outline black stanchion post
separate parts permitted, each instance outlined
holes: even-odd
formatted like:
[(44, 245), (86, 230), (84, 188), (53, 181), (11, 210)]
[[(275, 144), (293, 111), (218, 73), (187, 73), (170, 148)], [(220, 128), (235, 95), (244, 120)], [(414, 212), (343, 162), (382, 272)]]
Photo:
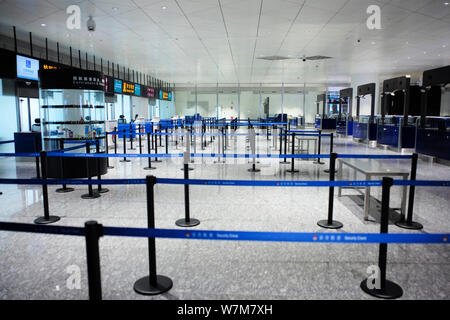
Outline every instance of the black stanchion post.
[[(283, 131), (284, 130), (284, 134), (282, 134), (282, 138), (284, 135), (284, 151), (284, 155), (287, 155), (287, 143), (288, 137), (287, 139), (288, 131), (286, 129), (282, 129), (281, 134)], [(286, 156), (280, 163), (286, 165), (291, 163), (289, 161), (288, 163)], [(282, 148), (283, 141), (280, 139), (280, 154), (283, 154), (283, 152), (281, 152)]]
[[(65, 180), (66, 176), (65, 173), (64, 162), (65, 164), (64, 157), (60, 156), (62, 157), (59, 157), (61, 179)], [(62, 185), (62, 188), (56, 189), (56, 192), (59, 193), (66, 193), (74, 191), (74, 189), (72, 188), (67, 188), (67, 186), (64, 182)], [(60, 148), (61, 152), (64, 152), (64, 140), (60, 140)]]
[[(126, 153), (126, 129), (124, 129), (123, 134), (123, 152), (125, 156)], [(126, 159), (128, 158), (125, 157), (119, 162), (129, 162), (131, 161)]]
[(139, 124), (138, 134), (139, 138), (139, 153), (142, 154), (142, 145), (141, 130), (141, 125)]
[[(110, 133), (106, 132), (105, 135), (105, 142), (106, 154), (109, 154), (109, 147), (108, 134)], [(107, 167), (108, 169), (112, 169), (115, 167), (111, 166), (110, 167), (109, 158), (109, 157), (106, 158), (107, 163)]]
[[(318, 147), (318, 155), (322, 154), (321, 153), (321, 142), (322, 130), (319, 130)], [(314, 162), (314, 164), (318, 164), (322, 165), (325, 163), (321, 162), (321, 159), (319, 158), (316, 159), (318, 160)]]
[(168, 136), (169, 138), (168, 133), (168, 128), (166, 128), (165, 133), (165, 151), (167, 155), (168, 153), (168, 147), (169, 143)]
[[(155, 145), (154, 143), (155, 149), (155, 154), (158, 154), (158, 136), (155, 136)], [(155, 163), (159, 163), (163, 161), (161, 160), (159, 160), (156, 156), (154, 160)], [(158, 133), (158, 131), (155, 131), (155, 133)], [(161, 137), (160, 133), (159, 131), (159, 136)]]
[(161, 132), (162, 134), (162, 129), (161, 128), (157, 131), (160, 133), (159, 138), (159, 146), (162, 147), (162, 137)]
[(44, 181), (43, 185), (42, 183), (43, 196), (43, 200), (44, 216), (36, 219), (34, 221), (35, 224), (48, 224), (56, 222), (60, 220), (60, 216), (50, 216), (49, 213), (48, 189), (48, 187), (46, 183), (45, 183), (47, 179), (47, 154), (45, 151), (41, 151), (40, 154), (42, 173), (42, 178)]
[[(96, 164), (97, 178), (99, 182), (97, 192), (101, 194), (101, 193), (105, 193), (109, 192), (109, 189), (105, 188), (102, 188), (101, 181), (101, 172), (100, 167), (101, 169), (100, 163), (101, 159), (99, 158), (96, 159)], [(100, 140), (96, 140), (96, 153), (99, 154), (100, 152)]]
[(133, 147), (133, 124), (130, 124), (129, 133), (130, 131), (130, 149), (128, 150), (136, 150)]
[[(298, 173), (299, 171), (300, 170), (296, 170), (294, 166), (295, 164), (295, 158), (292, 158), (291, 161), (291, 169), (288, 169), (287, 172), (290, 173)], [(291, 137), (292, 143), (292, 154), (294, 157), (295, 153), (295, 133), (292, 133), (292, 139)]]
[[(40, 165), (40, 160), (38, 155), (35, 159), (36, 169), (36, 178), (39, 179), (41, 178)], [(38, 146), (37, 137), (34, 137), (34, 147), (35, 153), (39, 153), (40, 151)]]
[(148, 158), (148, 167), (145, 167), (144, 170), (153, 170), (157, 168), (153, 167), (152, 168), (151, 159), (151, 148), (150, 144), (151, 134), (150, 132), (147, 132), (147, 149), (149, 157)]
[(114, 132), (114, 154), (117, 154), (117, 144), (118, 134), (118, 130), (115, 126), (114, 130), (115, 134)]
[[(363, 291), (374, 297), (386, 299), (395, 299), (400, 297), (404, 294), (402, 288), (397, 284), (386, 279), (387, 249), (387, 243), (379, 243), (379, 259), (378, 263), (379, 271), (379, 275), (378, 279), (368, 278), (361, 282), (360, 286)], [(382, 207), (381, 211), (380, 234), (388, 234), (389, 211), (390, 193), (390, 189), (394, 183), (392, 178), (383, 177), (382, 184)], [(375, 279), (375, 283), (371, 282)]]
[[(134, 289), (137, 293), (145, 295), (157, 295), (168, 291), (172, 288), (173, 284), (172, 280), (165, 276), (157, 275), (156, 265), (156, 254), (155, 237), (149, 237), (148, 240), (149, 268), (149, 276), (146, 276), (136, 281), (134, 285)], [(156, 177), (152, 176), (147, 176), (146, 179), (147, 205), (147, 209), (148, 229), (155, 229), (154, 200), (154, 186), (156, 183)]]
[[(329, 190), (328, 215), (328, 219), (326, 220), (322, 220), (317, 223), (320, 227), (328, 229), (338, 229), (343, 227), (342, 223), (333, 219), (334, 197), (334, 187), (330, 185)], [(339, 156), (335, 153), (332, 153), (330, 157), (330, 169), (329, 180), (330, 182), (335, 181), (335, 168), (336, 160)]]
[[(423, 229), (423, 225), (417, 222), (413, 221), (414, 198), (415, 196), (415, 186), (409, 186), (409, 190), (408, 209), (406, 222), (403, 213), (400, 220), (395, 223), (395, 225), (401, 228), (413, 230), (419, 230)], [(418, 156), (417, 152), (412, 155), (412, 160), (410, 177), (410, 181), (415, 181), (416, 179)]]
[[(185, 184), (184, 186), (185, 204), (185, 218), (177, 220), (176, 225), (180, 227), (192, 227), (196, 226), (200, 224), (200, 221), (196, 219), (192, 218), (190, 218), (190, 212), (189, 191), (189, 184)], [(189, 180), (189, 172), (188, 163), (184, 163), (184, 178), (185, 180)]]
[[(94, 192), (92, 186), (92, 184), (88, 184), (88, 194), (85, 194), (80, 197), (83, 199), (94, 199), (100, 197), (100, 195), (98, 192)], [(88, 180), (91, 181), (91, 174), (89, 166), (89, 157), (86, 157), (86, 171)], [(87, 141), (86, 144), (86, 153), (90, 153), (90, 141)]]
[(96, 300), (94, 301), (102, 300), (101, 275), (100, 263), (99, 238), (103, 236), (103, 226), (95, 221), (89, 221), (85, 223), (86, 256), (87, 258), (88, 288), (89, 290), (89, 300)]
[[(333, 140), (334, 135), (332, 132), (330, 135), (330, 157), (333, 152), (333, 144), (334, 142), (333, 143), (334, 138)], [(325, 169), (324, 171), (325, 173), (329, 173), (330, 171), (329, 169)], [(335, 173), (336, 173), (339, 171), (335, 169)]]
[(283, 129), (284, 128), (280, 127), (280, 142), (279, 140), (280, 146), (280, 155), (282, 155), (282, 141), (283, 133)]

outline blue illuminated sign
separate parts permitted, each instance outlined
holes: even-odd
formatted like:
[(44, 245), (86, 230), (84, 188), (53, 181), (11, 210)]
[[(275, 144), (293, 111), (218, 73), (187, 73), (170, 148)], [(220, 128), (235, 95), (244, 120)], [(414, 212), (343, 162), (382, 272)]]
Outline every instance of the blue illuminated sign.
[(116, 79), (114, 79), (114, 92), (117, 93), (122, 93), (122, 87), (123, 83), (122, 80)]
[(139, 84), (135, 84), (135, 90), (134, 95), (139, 96), (141, 95), (141, 86)]

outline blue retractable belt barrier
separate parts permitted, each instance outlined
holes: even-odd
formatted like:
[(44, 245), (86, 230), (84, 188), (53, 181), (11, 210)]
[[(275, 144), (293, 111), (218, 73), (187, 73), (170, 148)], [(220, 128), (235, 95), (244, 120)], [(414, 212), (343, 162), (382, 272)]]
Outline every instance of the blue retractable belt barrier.
[(85, 235), (84, 228), (79, 227), (63, 226), (36, 225), (36, 224), (13, 223), (5, 222), (0, 222), (0, 230), (8, 231), (27, 232), (33, 233), (56, 234), (64, 235), (83, 236)]
[(0, 153), (0, 157), (39, 157), (40, 155), (40, 153)]
[[(378, 234), (356, 233), (304, 233), (282, 232), (264, 232), (242, 231), (193, 230), (165, 229), (155, 229), (112, 227), (105, 226), (103, 229), (103, 236), (143, 237), (144, 238), (167, 238), (201, 240), (252, 241), (275, 242), (297, 242), (320, 243), (376, 243), (441, 244), (448, 244), (449, 234)], [(16, 223), (0, 222), (0, 230), (46, 234), (54, 234), (74, 236), (85, 236), (84, 228), (68, 226), (56, 226)]]
[[(185, 179), (163, 178), (157, 178), (157, 183), (162, 184), (194, 185), (211, 186), (243, 186), (288, 187), (376, 187), (382, 185), (382, 181), (377, 180), (357, 181), (288, 181), (262, 180), (258, 181), (252, 180), (222, 180), (200, 179)], [(74, 185), (89, 185), (99, 184), (98, 180), (70, 179), (12, 179), (6, 178), (0, 180), (0, 184), (25, 185), (57, 185), (61, 184)], [(450, 181), (394, 180), (394, 186), (412, 186), (435, 187), (450, 187)], [(146, 184), (146, 179), (101, 179), (102, 185), (127, 185)]]
[(217, 240), (240, 241), (288, 242), (330, 243), (435, 243), (439, 243), (448, 244), (449, 234), (376, 234), (354, 233), (343, 234), (329, 233), (301, 233), (279, 232), (260, 232), (238, 231), (197, 230), (152, 229), (132, 228), (110, 227), (103, 227), (104, 235), (115, 236), (163, 238), (170, 238), (200, 240)]

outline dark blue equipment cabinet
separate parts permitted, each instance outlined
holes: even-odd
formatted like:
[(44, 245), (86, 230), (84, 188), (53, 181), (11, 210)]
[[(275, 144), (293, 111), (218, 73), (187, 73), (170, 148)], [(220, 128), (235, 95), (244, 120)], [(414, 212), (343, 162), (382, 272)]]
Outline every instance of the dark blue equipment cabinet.
[(422, 154), (431, 156), (447, 160), (450, 160), (450, 130), (448, 129), (445, 131), (440, 131), (437, 129), (429, 128), (423, 129), (418, 127), (417, 135), (416, 152)]
[(40, 132), (15, 132), (14, 135), (15, 153), (31, 153), (38, 152), (42, 151), (42, 137)]

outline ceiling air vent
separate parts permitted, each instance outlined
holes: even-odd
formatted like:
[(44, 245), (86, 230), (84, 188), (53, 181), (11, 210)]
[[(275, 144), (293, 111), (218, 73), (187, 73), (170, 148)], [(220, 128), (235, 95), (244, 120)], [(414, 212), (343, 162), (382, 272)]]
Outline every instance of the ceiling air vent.
[(280, 56), (266, 56), (264, 57), (259, 57), (258, 59), (274, 61), (279, 61), (283, 60), (292, 59), (292, 58)]
[(331, 57), (326, 56), (322, 56), (319, 55), (315, 56), (306, 57), (307, 60), (311, 60), (313, 61), (318, 60), (322, 60), (331, 59)]

